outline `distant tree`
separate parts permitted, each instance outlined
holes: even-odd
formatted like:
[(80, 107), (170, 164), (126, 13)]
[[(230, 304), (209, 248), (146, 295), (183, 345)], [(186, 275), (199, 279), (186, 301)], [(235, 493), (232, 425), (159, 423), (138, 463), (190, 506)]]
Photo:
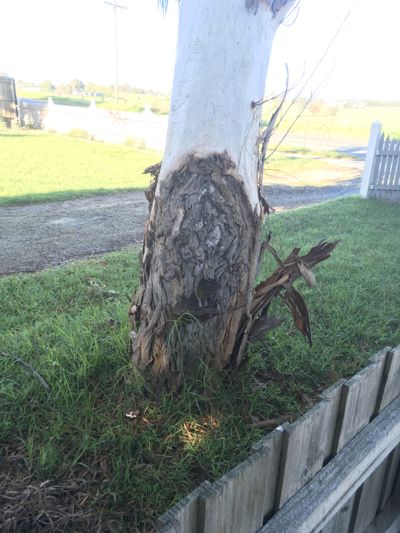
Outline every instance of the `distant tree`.
[(99, 86), (96, 84), (92, 82), (87, 82), (85, 85), (85, 89), (86, 93), (91, 94), (93, 94), (103, 92), (99, 90)]
[(119, 90), (122, 92), (129, 93), (133, 92), (133, 90), (131, 86), (127, 83), (123, 83), (119, 85)]
[(85, 85), (81, 80), (77, 79), (73, 79), (72, 81), (67, 84), (70, 88), (70, 92), (73, 94), (79, 93), (79, 94), (83, 93), (85, 89)]
[(52, 93), (55, 91), (55, 87), (50, 80), (45, 80), (40, 84), (40, 88), (43, 93)]
[(87, 82), (85, 85), (85, 92), (91, 94), (100, 94), (108, 96), (111, 96), (113, 93), (113, 89), (108, 86), (103, 85), (94, 83), (95, 82)]
[(316, 101), (311, 103), (310, 104), (308, 107), (309, 111), (313, 114), (317, 114), (321, 113), (322, 107), (320, 103)]
[(69, 94), (69, 86), (68, 88), (66, 84), (60, 84), (56, 86), (56, 94), (58, 95), (62, 95)]

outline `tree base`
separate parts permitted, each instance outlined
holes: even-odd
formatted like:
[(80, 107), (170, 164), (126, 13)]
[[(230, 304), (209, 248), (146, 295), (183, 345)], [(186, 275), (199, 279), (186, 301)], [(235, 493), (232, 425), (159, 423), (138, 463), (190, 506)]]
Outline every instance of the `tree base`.
[[(139, 290), (134, 298), (130, 312), (133, 326), (132, 343), (133, 362), (157, 385), (178, 388), (184, 378), (194, 375), (201, 364), (216, 369), (240, 366), (248, 342), (258, 339), (282, 322), (267, 315), (273, 299), (283, 292), (283, 301), (290, 309), (297, 328), (312, 342), (307, 309), (302, 297), (292, 286), (293, 281), (302, 275), (311, 286), (315, 279), (309, 268), (328, 257), (337, 243), (320, 243), (305, 256), (299, 257), (299, 249), (295, 249), (284, 262), (280, 259), (268, 240), (261, 244), (261, 229), (263, 217), (253, 210), (245, 193), (242, 181), (234, 165), (226, 154), (214, 154), (206, 158), (191, 156), (174, 172), (158, 185), (156, 180), (147, 196), (150, 203), (150, 214), (146, 225), (142, 261), (142, 275)], [(273, 254), (279, 266), (265, 281), (254, 288), (258, 265), (265, 249)], [(160, 167), (155, 165), (150, 170), (157, 178)]]

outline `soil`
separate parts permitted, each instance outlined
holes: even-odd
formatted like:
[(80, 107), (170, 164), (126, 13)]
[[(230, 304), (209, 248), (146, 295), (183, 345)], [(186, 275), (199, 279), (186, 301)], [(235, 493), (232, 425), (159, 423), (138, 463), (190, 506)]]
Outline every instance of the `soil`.
[[(0, 207), (0, 276), (20, 272), (32, 272), (48, 267), (121, 249), (142, 242), (144, 225), (148, 211), (147, 201), (142, 190), (133, 192), (113, 194), (66, 201), (4, 207)], [(313, 204), (343, 196), (352, 195), (359, 193), (360, 178), (353, 178), (333, 185), (323, 186), (305, 186), (271, 185), (266, 188), (265, 195), (270, 205), (277, 211)]]

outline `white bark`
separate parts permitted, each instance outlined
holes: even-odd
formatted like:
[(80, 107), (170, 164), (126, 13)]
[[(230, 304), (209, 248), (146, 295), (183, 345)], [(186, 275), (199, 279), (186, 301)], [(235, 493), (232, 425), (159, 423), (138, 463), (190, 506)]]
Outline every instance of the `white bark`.
[(274, 36), (277, 28), (294, 1), (290, 0), (278, 13), (273, 13), (265, 0), (261, 0), (257, 11), (246, 9), (246, 0), (181, 0), (179, 30), (176, 62), (166, 148), (158, 184), (172, 171), (176, 169), (189, 154), (195, 154), (201, 157), (214, 153), (226, 152), (235, 164), (244, 182), (245, 193), (254, 209), (259, 210), (256, 175), (257, 167), (257, 143), (261, 113), (261, 106), (252, 107), (252, 103), (263, 99), (266, 75)]

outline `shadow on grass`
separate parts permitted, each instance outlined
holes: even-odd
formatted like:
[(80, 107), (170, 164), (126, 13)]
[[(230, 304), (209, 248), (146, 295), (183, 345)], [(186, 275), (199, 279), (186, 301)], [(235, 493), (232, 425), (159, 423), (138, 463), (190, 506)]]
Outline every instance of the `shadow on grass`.
[(39, 203), (63, 201), (86, 198), (94, 196), (104, 196), (109, 195), (144, 191), (146, 187), (142, 188), (138, 187), (131, 187), (133, 188), (103, 189), (86, 189), (78, 191), (58, 191), (51, 193), (42, 193), (8, 197), (0, 197), (0, 207), (7, 207), (20, 206)]

